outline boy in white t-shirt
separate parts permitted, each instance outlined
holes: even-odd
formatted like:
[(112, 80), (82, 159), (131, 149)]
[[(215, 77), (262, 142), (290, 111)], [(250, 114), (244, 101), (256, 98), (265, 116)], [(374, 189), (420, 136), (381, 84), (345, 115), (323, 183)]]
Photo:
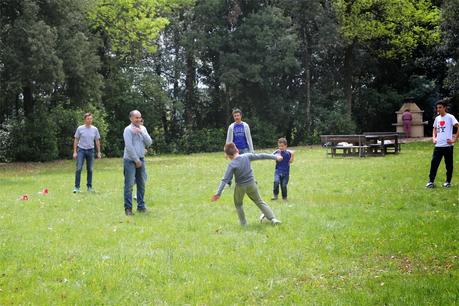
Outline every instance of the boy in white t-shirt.
[[(453, 145), (459, 137), (459, 123), (454, 116), (446, 112), (447, 108), (447, 104), (446, 100), (441, 100), (436, 103), (436, 109), (439, 115), (435, 119), (433, 126), (433, 134), (432, 139), (435, 146), (432, 157), (428, 183), (426, 184), (425, 188), (433, 188), (437, 170), (443, 157), (445, 158), (446, 174), (446, 180), (443, 186), (447, 188), (451, 186), (451, 182), (453, 170)], [(456, 127), (456, 134), (453, 136), (453, 127)]]

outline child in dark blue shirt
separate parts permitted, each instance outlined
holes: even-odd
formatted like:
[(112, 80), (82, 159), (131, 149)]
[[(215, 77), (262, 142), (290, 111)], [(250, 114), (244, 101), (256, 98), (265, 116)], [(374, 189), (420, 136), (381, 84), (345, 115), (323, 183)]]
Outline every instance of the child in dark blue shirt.
[(282, 156), (283, 159), (281, 161), (277, 161), (275, 169), (274, 178), (273, 195), (272, 200), (277, 200), (279, 192), (279, 184), (280, 186), (283, 200), (287, 200), (287, 186), (289, 181), (289, 177), (290, 165), (294, 160), (294, 151), (287, 150), (287, 140), (284, 138), (280, 138), (278, 141), (278, 149), (273, 154)]

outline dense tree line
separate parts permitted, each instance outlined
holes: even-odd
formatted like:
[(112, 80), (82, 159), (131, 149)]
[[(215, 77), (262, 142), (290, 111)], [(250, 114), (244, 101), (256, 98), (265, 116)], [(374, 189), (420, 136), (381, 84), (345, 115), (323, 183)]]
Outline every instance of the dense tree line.
[(433, 118), (433, 102), (440, 97), (451, 96), (453, 112), (458, 110), (459, 90), (459, 69), (457, 63), (459, 56), (459, 0), (408, 0), (159, 0), (3, 0), (0, 4), (0, 46), (0, 160), (49, 160), (71, 156), (72, 136), (84, 112), (91, 111), (101, 132), (104, 153), (110, 156), (119, 156), (123, 150), (122, 130), (128, 122), (128, 111), (139, 108), (145, 119), (145, 123), (156, 139), (153, 151), (158, 152), (191, 152), (221, 150), (232, 107), (241, 108), (252, 129), (255, 146), (272, 147), (279, 136), (286, 136), (292, 145), (316, 143), (320, 134), (394, 130), (395, 113), (407, 96), (414, 97), (420, 107), (425, 110), (425, 121)]

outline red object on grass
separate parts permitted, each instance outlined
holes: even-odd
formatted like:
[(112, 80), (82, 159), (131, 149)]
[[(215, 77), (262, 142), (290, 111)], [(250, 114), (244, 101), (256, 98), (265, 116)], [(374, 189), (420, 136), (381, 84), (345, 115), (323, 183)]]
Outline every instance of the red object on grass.
[(20, 196), (20, 200), (26, 201), (24, 200), (29, 200), (29, 199), (27, 194), (23, 194), (25, 195)]

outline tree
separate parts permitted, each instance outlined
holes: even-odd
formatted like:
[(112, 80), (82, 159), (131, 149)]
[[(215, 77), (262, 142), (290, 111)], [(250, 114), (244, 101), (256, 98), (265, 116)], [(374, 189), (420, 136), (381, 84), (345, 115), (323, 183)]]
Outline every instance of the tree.
[(418, 45), (429, 45), (439, 41), (439, 25), (440, 17), (438, 8), (432, 5), (430, 0), (334, 0), (334, 6), (339, 21), (341, 33), (346, 43), (344, 52), (343, 83), (346, 100), (347, 117), (351, 118), (352, 110), (353, 90), (355, 86), (353, 78), (354, 54), (356, 48), (360, 47), (378, 57), (385, 58), (392, 58), (400, 56), (408, 56)]

